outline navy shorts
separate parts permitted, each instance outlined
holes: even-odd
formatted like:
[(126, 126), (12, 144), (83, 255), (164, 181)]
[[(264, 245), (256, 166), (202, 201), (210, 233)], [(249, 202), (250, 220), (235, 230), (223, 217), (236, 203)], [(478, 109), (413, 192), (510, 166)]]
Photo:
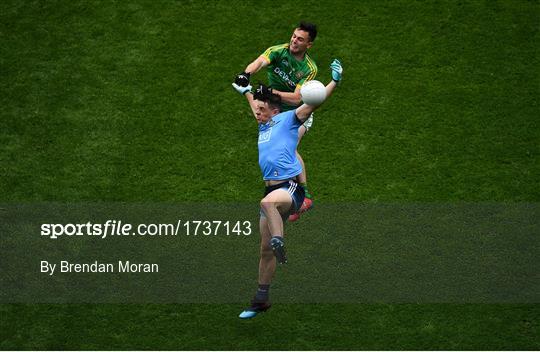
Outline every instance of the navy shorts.
[[(273, 191), (278, 189), (282, 189), (286, 191), (291, 195), (292, 201), (292, 205), (291, 209), (288, 214), (282, 214), (284, 218), (290, 214), (298, 212), (304, 200), (305, 196), (305, 191), (303, 186), (294, 181), (290, 180), (274, 185), (265, 187), (264, 197)], [(261, 211), (261, 216), (265, 216), (265, 214)]]

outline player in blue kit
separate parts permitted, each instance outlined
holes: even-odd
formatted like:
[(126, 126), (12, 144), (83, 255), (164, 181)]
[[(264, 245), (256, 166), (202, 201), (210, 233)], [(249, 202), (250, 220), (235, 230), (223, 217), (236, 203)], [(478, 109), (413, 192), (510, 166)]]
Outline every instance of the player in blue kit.
[[(265, 194), (260, 203), (261, 210), (259, 223), (261, 238), (261, 244), (259, 268), (259, 286), (250, 307), (241, 313), (239, 317), (244, 319), (251, 318), (270, 308), (269, 293), (270, 284), (276, 268), (276, 261), (282, 264), (287, 262), (284, 239), (284, 220), (293, 212), (298, 211), (304, 199), (304, 189), (297, 183), (296, 178), (302, 171), (302, 167), (296, 155), (296, 149), (298, 137), (298, 129), (318, 106), (302, 105), (298, 108), (280, 113), (281, 98), (277, 95), (269, 92), (261, 87), (253, 94), (250, 85), (243, 87), (233, 83), (233, 87), (247, 99), (259, 126), (258, 148), (259, 152), (259, 163), (265, 184)], [(341, 80), (343, 70), (339, 61), (335, 60), (330, 67), (332, 71), (332, 81), (325, 87), (328, 98)]]

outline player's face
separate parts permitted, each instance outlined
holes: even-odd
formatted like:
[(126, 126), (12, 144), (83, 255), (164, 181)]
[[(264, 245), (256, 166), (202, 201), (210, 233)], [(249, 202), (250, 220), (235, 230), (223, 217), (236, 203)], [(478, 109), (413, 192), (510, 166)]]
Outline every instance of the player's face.
[(310, 40), (309, 33), (300, 29), (296, 29), (293, 33), (291, 38), (289, 47), (292, 54), (300, 54), (306, 51), (312, 46), (312, 42)]
[(275, 114), (276, 116), (276, 109), (271, 109), (268, 105), (267, 103), (261, 101), (257, 101), (256, 110), (256, 118), (259, 124), (260, 123), (267, 123)]

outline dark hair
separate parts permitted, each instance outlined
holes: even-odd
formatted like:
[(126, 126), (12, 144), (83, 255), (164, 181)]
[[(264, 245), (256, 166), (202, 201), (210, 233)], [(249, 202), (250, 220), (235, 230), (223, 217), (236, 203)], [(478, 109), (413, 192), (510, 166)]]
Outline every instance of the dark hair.
[(261, 101), (266, 103), (272, 108), (276, 108), (281, 111), (281, 97), (278, 95), (273, 93), (271, 88), (259, 82), (259, 86), (253, 94), (253, 99)]
[(253, 97), (257, 100), (267, 103), (271, 109), (277, 109), (281, 112), (281, 98), (279, 95), (271, 93), (273, 94), (271, 94), (266, 95)]
[(273, 93), (260, 100), (262, 100), (269, 105), (268, 106), (272, 109), (278, 109), (281, 113), (281, 97), (278, 95)]
[(317, 35), (317, 27), (315, 24), (303, 21), (301, 21), (298, 26), (297, 28), (304, 31), (308, 32), (310, 39), (310, 41), (314, 41)]

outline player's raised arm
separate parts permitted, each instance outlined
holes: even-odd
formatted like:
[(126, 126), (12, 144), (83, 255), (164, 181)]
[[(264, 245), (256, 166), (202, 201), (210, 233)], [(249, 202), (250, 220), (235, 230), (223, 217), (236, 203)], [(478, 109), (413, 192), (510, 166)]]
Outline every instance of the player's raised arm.
[(327, 84), (325, 88), (326, 90), (326, 98), (321, 104), (317, 105), (313, 105), (303, 104), (296, 109), (296, 115), (299, 120), (303, 121), (307, 120), (313, 111), (315, 110), (330, 97), (335, 89), (342, 78), (343, 69), (339, 60), (334, 59), (330, 66), (332, 74), (332, 81)]
[(280, 96), (282, 102), (289, 105), (297, 106), (301, 104), (302, 102), (300, 90), (299, 86), (295, 91), (296, 92), (287, 92), (279, 91), (270, 87), (264, 86), (267, 92), (267, 94), (275, 94)]
[(245, 96), (249, 104), (253, 114), (255, 118), (256, 116), (256, 103), (254, 100), (253, 96), (252, 91), (251, 92), (252, 87), (249, 83), (246, 87), (241, 86), (236, 83), (232, 83), (233, 88), (240, 94)]
[(274, 90), (273, 89), (273, 93), (279, 95), (284, 103), (289, 104), (287, 105), (298, 106), (302, 101), (300, 91), (300, 87), (297, 87), (294, 92), (285, 92)]
[(251, 75), (256, 73), (266, 66), (268, 66), (269, 62), (265, 57), (261, 55), (246, 67), (245, 72)]
[(250, 83), (250, 75), (257, 73), (261, 69), (267, 66), (269, 63), (265, 57), (261, 55), (246, 67), (246, 68), (243, 72), (238, 74), (235, 79), (234, 83), (242, 87), (247, 87)]

